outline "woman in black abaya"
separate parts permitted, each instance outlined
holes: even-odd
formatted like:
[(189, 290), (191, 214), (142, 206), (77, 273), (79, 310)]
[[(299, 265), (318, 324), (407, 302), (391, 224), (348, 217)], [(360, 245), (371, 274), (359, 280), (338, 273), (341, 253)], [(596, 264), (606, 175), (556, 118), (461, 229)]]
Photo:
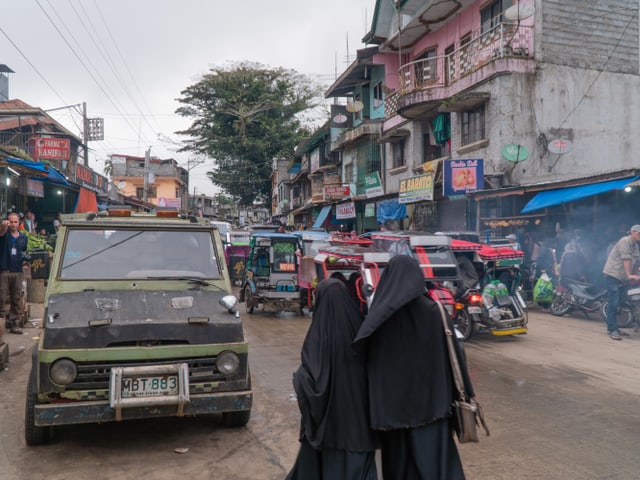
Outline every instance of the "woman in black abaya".
[[(367, 367), (369, 388), (370, 426), (380, 434), (383, 479), (390, 480), (463, 480), (465, 477), (450, 425), (450, 420), (454, 389), (444, 330), (438, 305), (426, 294), (424, 277), (418, 262), (412, 257), (400, 255), (392, 258), (383, 272), (371, 306), (355, 340), (357, 351), (367, 351)], [(474, 396), (462, 353), (454, 337), (467, 394)]]
[(357, 306), (343, 281), (329, 278), (320, 282), (317, 288), (312, 321), (302, 347), (301, 365), (294, 374), (293, 381), (301, 416), (300, 449), (294, 466), (286, 478), (290, 480), (376, 480), (377, 474), (374, 456), (376, 446), (375, 435), (369, 425), (365, 362), (355, 354), (352, 344), (362, 320)]

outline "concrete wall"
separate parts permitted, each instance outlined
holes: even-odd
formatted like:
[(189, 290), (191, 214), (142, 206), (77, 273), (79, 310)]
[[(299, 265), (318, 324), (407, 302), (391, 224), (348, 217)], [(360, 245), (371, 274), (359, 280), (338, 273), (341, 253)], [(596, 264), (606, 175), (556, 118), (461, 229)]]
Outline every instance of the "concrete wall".
[(589, 0), (536, 0), (536, 7), (536, 35), (540, 48), (536, 48), (536, 56), (541, 61), (582, 68), (591, 68), (623, 73), (638, 73), (639, 65), (638, 51), (639, 47), (638, 28), (639, 24), (638, 9), (640, 3), (636, 0), (609, 0), (605, 2)]

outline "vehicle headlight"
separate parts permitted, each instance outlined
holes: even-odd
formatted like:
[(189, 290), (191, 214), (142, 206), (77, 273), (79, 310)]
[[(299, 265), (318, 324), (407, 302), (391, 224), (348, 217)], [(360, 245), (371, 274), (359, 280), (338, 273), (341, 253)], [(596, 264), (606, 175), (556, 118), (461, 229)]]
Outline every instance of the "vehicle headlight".
[(61, 359), (54, 362), (51, 366), (49, 372), (50, 377), (53, 382), (59, 385), (69, 385), (77, 378), (77, 366), (71, 359)]
[(218, 370), (221, 374), (228, 375), (234, 374), (238, 370), (240, 363), (240, 359), (236, 353), (231, 351), (226, 351), (219, 354), (217, 358), (215, 363)]

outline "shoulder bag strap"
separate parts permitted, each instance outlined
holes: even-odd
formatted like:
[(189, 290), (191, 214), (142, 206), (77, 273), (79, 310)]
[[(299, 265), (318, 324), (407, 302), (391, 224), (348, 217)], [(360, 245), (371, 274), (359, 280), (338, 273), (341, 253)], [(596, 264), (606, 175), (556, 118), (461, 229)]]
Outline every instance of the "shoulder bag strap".
[(451, 329), (449, 328), (447, 320), (447, 315), (440, 301), (436, 301), (439, 308), (446, 338), (449, 359), (454, 380), (455, 386), (459, 396), (459, 399), (465, 401), (466, 397), (461, 371), (452, 338), (453, 333)]

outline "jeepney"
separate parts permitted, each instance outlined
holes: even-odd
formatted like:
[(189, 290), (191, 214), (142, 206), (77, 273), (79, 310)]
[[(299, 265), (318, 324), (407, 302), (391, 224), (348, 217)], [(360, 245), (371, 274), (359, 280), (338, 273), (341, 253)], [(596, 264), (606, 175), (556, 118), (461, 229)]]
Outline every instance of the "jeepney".
[(248, 357), (248, 345), (229, 280), (220, 233), (207, 219), (182, 219), (173, 211), (159, 211), (155, 214), (132, 213), (129, 208), (112, 206), (108, 212), (63, 215), (45, 296), (43, 324), (32, 357), (32, 367), (27, 383), (25, 414), (25, 438), (27, 445), (46, 444), (54, 427), (82, 423), (96, 423), (158, 417), (221, 414), (223, 423), (229, 426), (243, 426), (249, 421), (252, 404), (252, 393)]

